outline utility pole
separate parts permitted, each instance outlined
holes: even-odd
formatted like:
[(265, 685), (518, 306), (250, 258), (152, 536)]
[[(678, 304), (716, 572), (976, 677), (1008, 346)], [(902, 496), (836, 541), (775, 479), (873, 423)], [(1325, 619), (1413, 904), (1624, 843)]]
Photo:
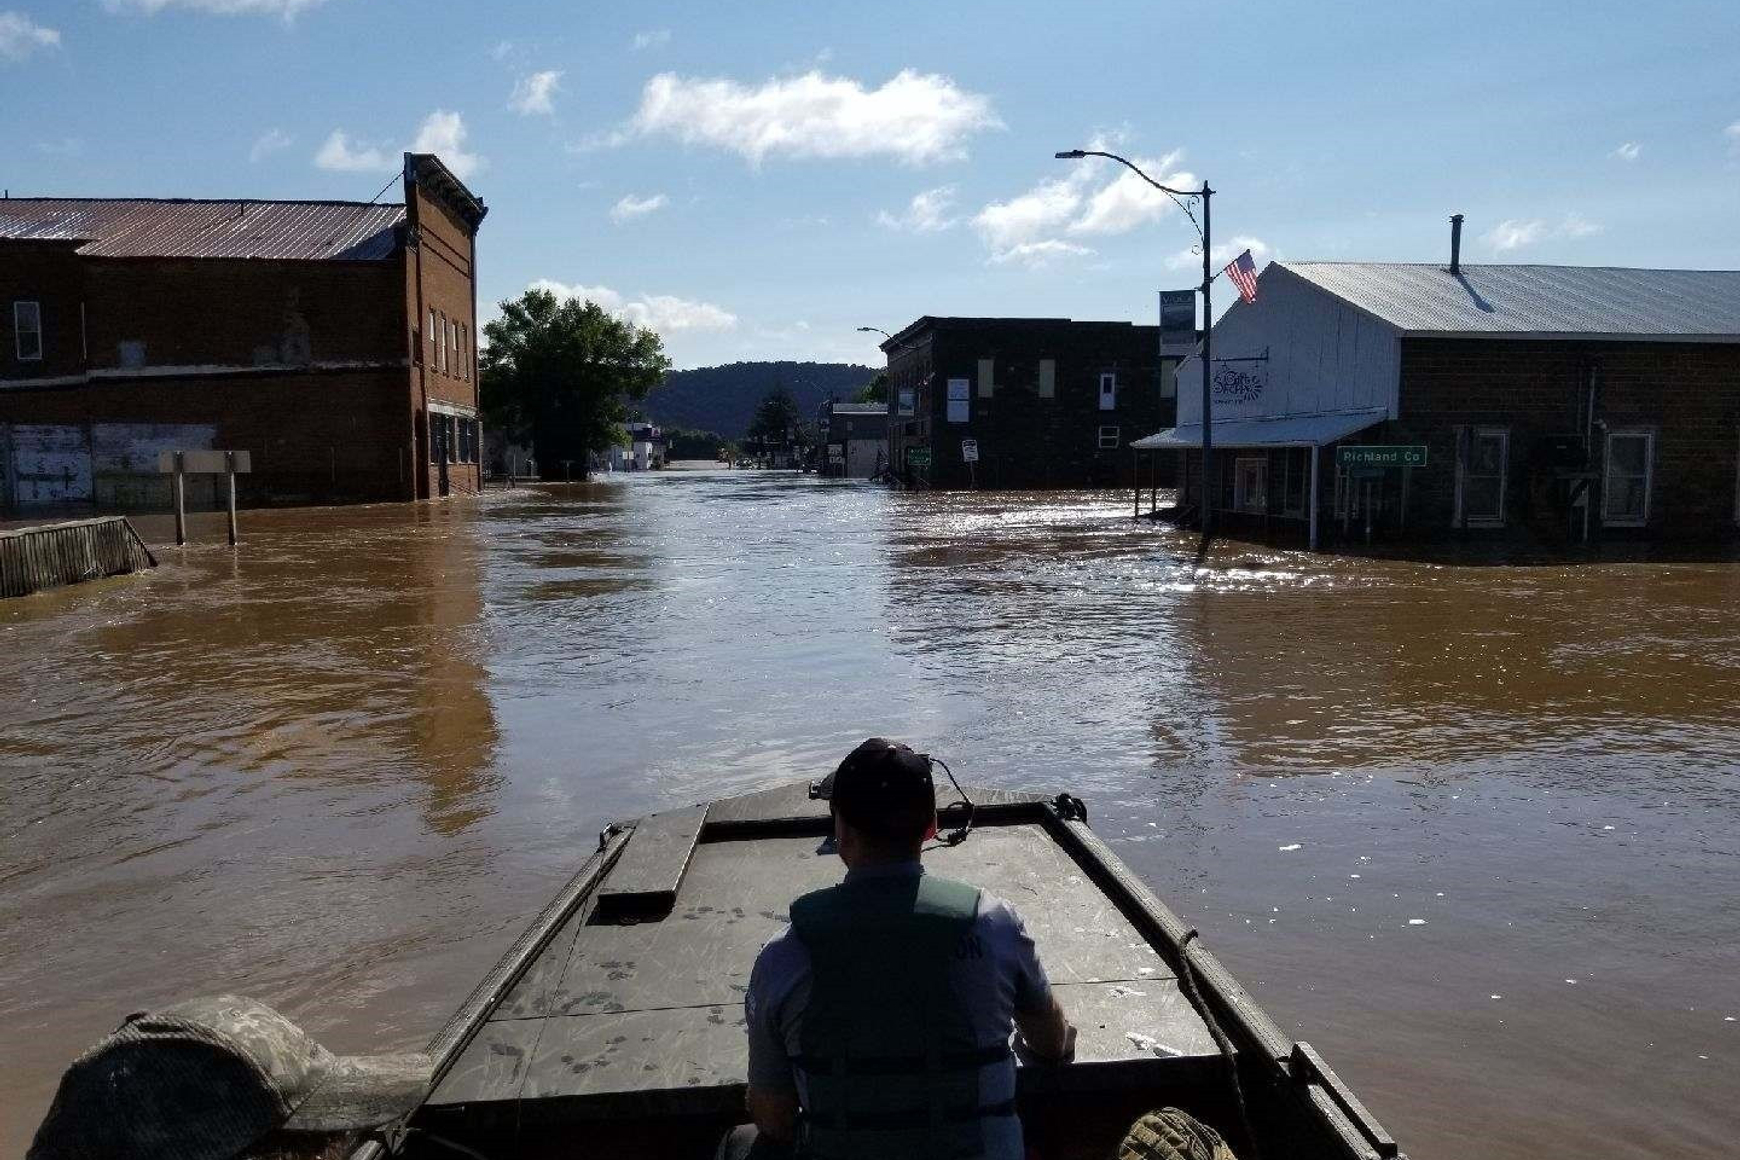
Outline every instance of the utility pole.
[(1203, 254), (1203, 280), (1201, 289), (1203, 312), (1201, 355), (1202, 369), (1201, 419), (1202, 423), (1201, 455), (1202, 469), (1202, 507), (1201, 528), (1205, 545), (1213, 533), (1215, 507), (1210, 487), (1211, 479), (1218, 485), (1218, 476), (1213, 474), (1213, 459), (1211, 413), (1212, 404), (1211, 369), (1211, 295), (1212, 281), (1211, 258), (1211, 223), (1210, 208), (1212, 192), (1205, 178), (1201, 192), (1203, 211), (1202, 232)]
[[(1211, 480), (1218, 481), (1213, 475), (1212, 422), (1212, 378), (1210, 333), (1212, 321), (1211, 290), (1214, 276), (1211, 263), (1210, 203), (1213, 192), (1205, 179), (1200, 190), (1173, 189), (1155, 180), (1126, 158), (1106, 151), (1073, 149), (1054, 153), (1055, 158), (1074, 160), (1090, 157), (1100, 157), (1115, 161), (1130, 169), (1150, 185), (1170, 197), (1197, 229), (1202, 244), (1203, 278), (1201, 289), (1203, 310), (1201, 355), (1202, 367), (1202, 406), (1201, 423), (1202, 501), (1201, 524), (1204, 550), (1213, 531), (1214, 510), (1210, 489)], [(1201, 198), (1203, 219), (1198, 224), (1188, 206), (1179, 198)]]

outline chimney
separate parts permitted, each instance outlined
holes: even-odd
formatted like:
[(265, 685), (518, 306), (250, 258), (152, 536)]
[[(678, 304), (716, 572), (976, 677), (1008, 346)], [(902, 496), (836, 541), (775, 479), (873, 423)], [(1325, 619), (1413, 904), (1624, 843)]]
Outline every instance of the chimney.
[(1451, 255), (1449, 267), (1449, 272), (1454, 276), (1458, 276), (1460, 272), (1459, 263), (1461, 235), (1464, 218), (1464, 214), (1456, 213), (1450, 219), (1452, 228), (1451, 233)]

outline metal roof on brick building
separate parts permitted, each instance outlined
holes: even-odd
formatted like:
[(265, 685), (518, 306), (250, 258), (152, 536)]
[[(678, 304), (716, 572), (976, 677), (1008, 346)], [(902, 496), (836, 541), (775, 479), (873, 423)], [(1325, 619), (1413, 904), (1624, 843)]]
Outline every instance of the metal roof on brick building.
[(0, 240), (81, 242), (80, 255), (109, 258), (211, 258), (287, 260), (378, 260), (392, 256), (398, 245), (396, 229), (406, 218), (404, 205), (341, 202), (206, 200), (8, 198), (0, 201)]
[(1298, 277), (1393, 326), (1404, 335), (1486, 335), (1740, 340), (1740, 271), (1719, 271), (1530, 265), (1461, 265), (1457, 275), (1441, 264), (1290, 262), (1271, 266)]

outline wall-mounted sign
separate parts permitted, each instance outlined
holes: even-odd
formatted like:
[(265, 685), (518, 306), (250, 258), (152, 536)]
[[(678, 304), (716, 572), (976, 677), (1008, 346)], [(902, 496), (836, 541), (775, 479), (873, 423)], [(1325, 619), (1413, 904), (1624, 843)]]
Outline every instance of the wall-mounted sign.
[(978, 443), (976, 439), (962, 439), (961, 444), (962, 458), (965, 463), (975, 463), (979, 461), (979, 454)]
[(947, 386), (947, 411), (946, 418), (949, 423), (965, 423), (969, 421), (970, 413), (970, 384), (968, 379), (948, 379)]
[(1363, 467), (1374, 468), (1397, 467), (1425, 467), (1428, 460), (1428, 448), (1424, 445), (1344, 445), (1337, 448), (1336, 463), (1343, 467)]
[(910, 388), (900, 389), (897, 398), (897, 415), (914, 415), (914, 391)]
[(1267, 373), (1266, 364), (1254, 362), (1240, 363), (1224, 363), (1215, 368), (1212, 379), (1214, 400), (1233, 403), (1253, 402), (1261, 398), (1267, 385)]
[(1163, 354), (1186, 352), (1194, 348), (1196, 341), (1196, 318), (1195, 291), (1159, 291), (1160, 342)]
[(927, 447), (913, 447), (908, 449), (906, 453), (908, 466), (912, 468), (923, 469), (928, 469), (931, 463), (931, 450)]

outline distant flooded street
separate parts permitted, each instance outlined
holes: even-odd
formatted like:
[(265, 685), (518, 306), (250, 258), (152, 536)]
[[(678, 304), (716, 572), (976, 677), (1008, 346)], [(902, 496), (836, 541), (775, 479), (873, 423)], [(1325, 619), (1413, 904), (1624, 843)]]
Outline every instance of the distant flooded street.
[(675, 471), (435, 505), (244, 512), (237, 554), (212, 516), (154, 573), (0, 603), (7, 680), (0, 731), (0, 1155), (21, 1154), (67, 1061), (131, 1010), (198, 992), (241, 990), (280, 1005), (338, 1050), (420, 1047), (618, 817), (820, 775), (867, 734), (898, 736), (946, 758), (963, 782), (1076, 792), (1097, 829), (1205, 939), (1286, 1029), (1319, 1048), (1417, 1159), (1733, 1156), (1740, 1121), (1740, 564), (1679, 562), (1484, 568), (1317, 556), (1229, 542), (1196, 569), (1192, 539), (1129, 519), (1128, 493), (912, 494), (772, 473)]

